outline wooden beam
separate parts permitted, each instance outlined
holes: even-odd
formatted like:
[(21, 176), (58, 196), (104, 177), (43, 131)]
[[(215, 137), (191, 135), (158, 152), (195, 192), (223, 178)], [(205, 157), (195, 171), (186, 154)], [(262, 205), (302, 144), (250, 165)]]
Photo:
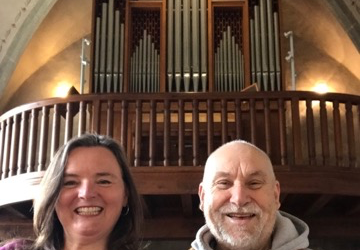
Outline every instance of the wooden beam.
[(334, 196), (335, 195), (321, 195), (320, 197), (316, 199), (312, 205), (305, 211), (305, 215), (310, 215), (315, 214), (321, 210)]
[(357, 205), (356, 205), (351, 209), (349, 209), (351, 210), (347, 212), (347, 215), (354, 215), (358, 213), (360, 213), (360, 202), (358, 202)]
[(191, 195), (181, 195), (181, 199), (183, 214), (186, 216), (184, 217), (189, 217), (193, 214), (192, 203), (192, 199)]
[(144, 195), (145, 194), (157, 195), (158, 194), (164, 195), (167, 194), (197, 194), (198, 190), (199, 183), (201, 182), (203, 171), (202, 167), (136, 167), (131, 168), (132, 174), (139, 193)]
[[(360, 171), (345, 169), (347, 170), (319, 167), (308, 168), (305, 166), (300, 166), (295, 169), (288, 167), (274, 166), (276, 176), (280, 183), (282, 192), (286, 193), (301, 194), (323, 194), (360, 196), (360, 190), (357, 183), (360, 183)], [(136, 185), (140, 194), (197, 194), (198, 190), (198, 186), (202, 179), (203, 171), (203, 167), (192, 167), (135, 167), (131, 169)]]

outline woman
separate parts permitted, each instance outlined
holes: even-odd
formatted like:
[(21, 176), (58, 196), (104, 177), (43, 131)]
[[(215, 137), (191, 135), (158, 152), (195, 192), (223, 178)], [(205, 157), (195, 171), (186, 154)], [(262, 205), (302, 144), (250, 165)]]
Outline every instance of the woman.
[(139, 248), (139, 226), (142, 215), (139, 198), (127, 164), (124, 152), (114, 140), (103, 136), (87, 134), (71, 140), (59, 150), (50, 164), (41, 182), (39, 195), (34, 202), (34, 229), (36, 238), (31, 249), (58, 250), (85, 249), (110, 250), (120, 249), (135, 250)]

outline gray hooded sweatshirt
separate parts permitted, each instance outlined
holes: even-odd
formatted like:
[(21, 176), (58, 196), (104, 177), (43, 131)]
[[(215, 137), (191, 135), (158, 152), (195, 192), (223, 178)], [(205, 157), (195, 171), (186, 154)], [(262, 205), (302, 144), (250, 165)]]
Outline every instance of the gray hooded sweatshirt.
[[(272, 237), (271, 250), (293, 250), (308, 249), (309, 243), (308, 237), (309, 229), (306, 223), (296, 217), (284, 212), (280, 211), (277, 214), (274, 231)], [(191, 244), (192, 248), (196, 250), (213, 250), (216, 243), (208, 227), (205, 225), (200, 228), (196, 235), (196, 239)]]

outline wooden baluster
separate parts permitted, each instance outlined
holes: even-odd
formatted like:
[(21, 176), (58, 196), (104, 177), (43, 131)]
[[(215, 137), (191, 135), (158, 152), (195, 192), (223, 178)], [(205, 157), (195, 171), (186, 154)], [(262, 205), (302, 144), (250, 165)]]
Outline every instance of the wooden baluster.
[(256, 146), (256, 112), (255, 101), (252, 97), (250, 100), (250, 121), (251, 139), (251, 143), (255, 144)]
[(57, 151), (59, 147), (60, 131), (60, 106), (59, 104), (55, 104), (54, 106), (53, 117), (52, 130), (51, 147), (50, 151), (51, 151), (50, 155), (51, 159), (55, 156), (56, 152)]
[(300, 164), (302, 164), (303, 160), (302, 151), (301, 130), (300, 120), (299, 107), (299, 99), (297, 98), (293, 98), (291, 102), (292, 123), (293, 149), (294, 153), (294, 157), (293, 161), (295, 165)]
[(12, 120), (9, 116), (6, 121), (5, 132), (4, 144), (3, 163), (3, 167), (2, 165), (3, 171), (3, 179), (8, 177), (9, 175), (9, 162), (11, 137)]
[(315, 136), (314, 117), (313, 115), (312, 102), (310, 99), (307, 99), (306, 102), (306, 118), (307, 132), (308, 150), (309, 164), (311, 165), (315, 165), (316, 163), (316, 155)]
[(150, 103), (150, 122), (149, 141), (149, 166), (153, 166), (155, 165), (156, 145), (156, 112), (157, 104), (155, 100), (151, 100)]
[(6, 121), (2, 121), (0, 124), (0, 180), (5, 178), (4, 171), (2, 167), (3, 166), (3, 162), (4, 150), (3, 152), (4, 146), (5, 133), (6, 125)]
[(79, 106), (79, 119), (78, 132), (78, 136), (79, 136), (85, 133), (86, 129), (86, 105), (87, 105), (85, 101), (80, 101)]
[(227, 101), (223, 99), (221, 101), (221, 128), (222, 134), (221, 136), (222, 140), (222, 144), (225, 144), (228, 140), (228, 133), (227, 128), (228, 130), (227, 110)]
[(17, 174), (17, 161), (19, 141), (19, 136), (20, 130), (19, 132), (20, 127), (20, 123), (19, 122), (20, 117), (18, 114), (13, 117), (12, 131), (11, 142), (10, 156), (9, 163), (9, 170), (10, 168), (9, 176), (13, 176)]
[(26, 152), (27, 152), (26, 147), (26, 146), (28, 142), (28, 126), (29, 112), (25, 111), (23, 111), (21, 115), (21, 123), (20, 128), (19, 145), (18, 155), (17, 170), (17, 175), (21, 174), (25, 172)]
[(286, 125), (285, 110), (285, 106), (284, 101), (281, 97), (278, 101), (278, 110), (279, 126), (280, 144), (281, 164), (283, 165), (287, 165), (288, 163), (287, 147), (286, 136)]
[(114, 123), (114, 104), (113, 100), (108, 100), (107, 113), (107, 120), (106, 135), (112, 137), (113, 137)]
[(127, 152), (128, 152), (127, 147), (128, 123), (128, 104), (126, 100), (123, 100), (121, 104), (121, 135), (120, 142), (126, 151)]
[(266, 152), (271, 159), (272, 154), (271, 145), (271, 139), (270, 132), (271, 134), (270, 121), (270, 105), (269, 100), (270, 99), (266, 98), (264, 100), (264, 109), (265, 127), (265, 134), (266, 148)]
[(35, 158), (37, 150), (37, 143), (38, 123), (38, 110), (36, 109), (32, 109), (31, 112), (30, 126), (29, 143), (28, 149), (29, 151), (27, 165), (27, 173), (33, 172), (34, 171), (35, 163)]
[(64, 140), (64, 144), (68, 142), (71, 138), (73, 133), (73, 111), (72, 106), (73, 108), (73, 103), (70, 102), (66, 104), (66, 112), (65, 129)]
[(199, 164), (199, 153), (200, 155), (199, 148), (199, 103), (197, 99), (196, 99), (194, 100), (193, 101), (193, 110), (192, 114), (193, 128), (193, 166), (198, 166)]
[(136, 167), (140, 166), (141, 154), (141, 149), (142, 123), (142, 102), (141, 100), (137, 100), (136, 103), (136, 107), (135, 134), (135, 157), (134, 166)]
[(42, 113), (40, 131), (40, 139), (39, 150), (38, 167), (37, 171), (42, 171), (46, 169), (45, 163), (46, 164), (47, 151), (48, 139), (49, 119), (49, 107), (47, 106), (43, 106), (42, 109)]
[(325, 100), (321, 99), (320, 102), (320, 116), (321, 136), (322, 149), (323, 159), (323, 165), (325, 166), (329, 164), (330, 153), (329, 152), (329, 144), (328, 127), (328, 123), (326, 105)]
[(207, 154), (208, 156), (213, 152), (214, 148), (214, 141), (213, 137), (214, 133), (214, 119), (213, 112), (214, 114), (213, 107), (213, 101), (210, 99), (208, 99), (207, 104), (207, 141), (208, 145), (207, 150)]
[(178, 126), (179, 131), (178, 132), (178, 158), (178, 164), (179, 166), (183, 166), (184, 164), (184, 141), (185, 133), (184, 135), (185, 127), (185, 121), (184, 106), (184, 102), (181, 98), (178, 102), (179, 107), (178, 110), (178, 122), (179, 122)]
[(237, 139), (243, 138), (242, 137), (242, 114), (241, 105), (241, 101), (240, 99), (236, 99), (235, 103), (236, 105), (235, 109), (236, 131), (236, 135)]
[(170, 104), (168, 99), (167, 98), (164, 102), (164, 163), (163, 161), (164, 166), (169, 166), (170, 162), (169, 163), (170, 149)]
[(343, 149), (342, 136), (341, 123), (341, 119), (339, 107), (339, 101), (334, 101), (333, 104), (333, 110), (334, 130), (334, 138), (335, 150), (336, 162), (336, 166), (343, 166)]
[(349, 162), (349, 166), (351, 167), (355, 167), (356, 163), (356, 159), (355, 140), (354, 123), (353, 119), (352, 104), (349, 102), (348, 101), (345, 105), (346, 111), (346, 118), (347, 134), (348, 142)]
[(93, 111), (92, 128), (92, 132), (100, 134), (100, 121), (101, 117), (100, 112), (101, 105), (100, 100), (94, 100), (93, 105)]

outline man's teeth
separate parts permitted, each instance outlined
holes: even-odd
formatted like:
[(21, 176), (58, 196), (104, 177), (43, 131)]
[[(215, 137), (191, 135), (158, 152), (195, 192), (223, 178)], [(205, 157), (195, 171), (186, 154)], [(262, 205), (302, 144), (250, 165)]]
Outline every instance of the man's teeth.
[(229, 217), (244, 218), (250, 218), (255, 216), (255, 214), (228, 214)]
[(100, 207), (80, 207), (82, 208), (77, 208), (76, 211), (79, 215), (95, 215), (99, 214), (102, 210), (102, 208)]

